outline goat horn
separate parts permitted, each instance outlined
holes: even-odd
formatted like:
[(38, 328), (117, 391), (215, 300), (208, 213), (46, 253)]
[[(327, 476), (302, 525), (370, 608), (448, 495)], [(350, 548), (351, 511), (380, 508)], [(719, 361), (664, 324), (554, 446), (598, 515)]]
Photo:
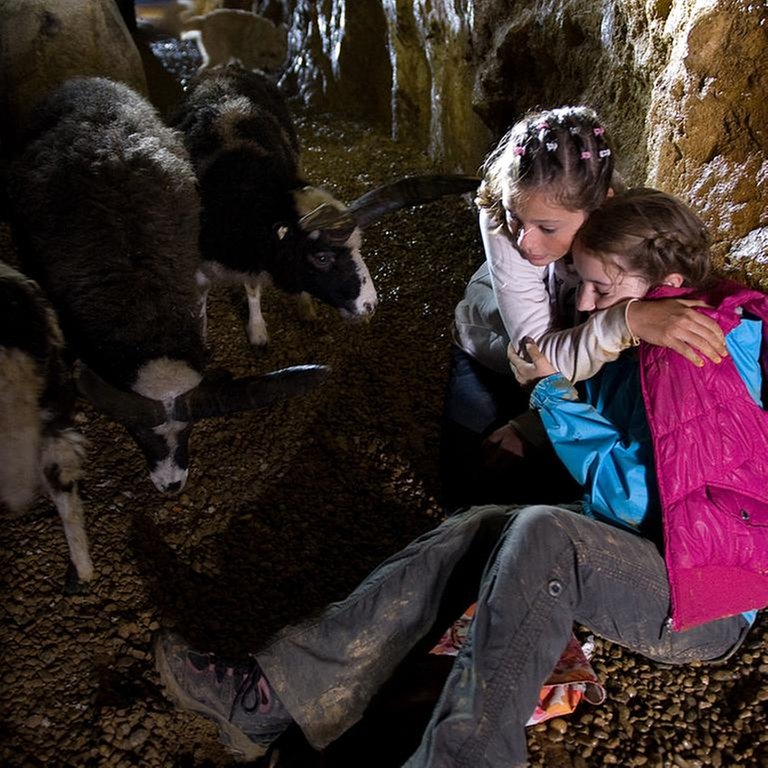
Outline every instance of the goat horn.
[(442, 175), (422, 175), (403, 178), (372, 190), (354, 201), (349, 207), (349, 213), (353, 215), (357, 226), (363, 229), (386, 215), (402, 208), (432, 201), (447, 195), (475, 192), (481, 180), (476, 177), (461, 175), (444, 174)]
[(334, 244), (344, 244), (349, 238), (357, 225), (355, 218), (348, 209), (340, 209), (329, 203), (323, 203), (299, 219), (299, 226), (306, 232), (321, 230), (323, 239)]
[(160, 401), (151, 399), (134, 392), (120, 389), (108, 383), (80, 360), (76, 377), (77, 387), (80, 393), (98, 409), (124, 424), (131, 426), (152, 427), (167, 421), (166, 409)]
[(216, 417), (269, 405), (278, 400), (303, 395), (324, 381), (330, 372), (330, 367), (319, 365), (300, 365), (274, 371), (261, 376), (238, 379), (228, 379), (225, 375), (211, 381), (205, 380), (196, 388), (176, 398), (174, 405), (173, 418), (179, 421), (197, 421), (207, 418)]

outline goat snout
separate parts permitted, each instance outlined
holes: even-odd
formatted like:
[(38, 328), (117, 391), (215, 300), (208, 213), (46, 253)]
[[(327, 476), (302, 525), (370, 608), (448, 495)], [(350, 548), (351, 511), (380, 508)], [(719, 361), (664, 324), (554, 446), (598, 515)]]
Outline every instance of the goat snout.
[(353, 323), (368, 322), (375, 312), (377, 305), (377, 301), (368, 301), (360, 303), (352, 303), (344, 307), (340, 307), (338, 311), (341, 316), (346, 322)]
[(181, 481), (176, 481), (166, 485), (165, 492), (169, 494), (173, 494), (177, 493), (181, 490), (182, 486)]
[[(157, 472), (150, 473), (150, 478), (158, 491), (169, 496), (178, 494), (185, 486), (187, 478), (187, 470), (180, 470), (175, 475), (180, 479), (170, 479)], [(183, 474), (183, 478), (178, 476)]]

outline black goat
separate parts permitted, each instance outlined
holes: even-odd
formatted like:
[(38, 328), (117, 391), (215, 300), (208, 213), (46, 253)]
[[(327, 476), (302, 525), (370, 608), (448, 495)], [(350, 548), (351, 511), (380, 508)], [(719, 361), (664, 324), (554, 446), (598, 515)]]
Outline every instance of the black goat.
[(83, 582), (91, 580), (93, 573), (78, 486), (84, 454), (84, 438), (73, 429), (70, 416), (73, 399), (72, 385), (62, 358), (63, 338), (54, 312), (37, 284), (0, 261), (0, 500), (13, 513), (23, 512), (42, 488), (55, 505), (62, 521), (69, 549), (71, 563), (68, 586), (75, 587), (78, 579)]
[(198, 292), (194, 277), (198, 266), (199, 201), (195, 178), (179, 133), (163, 125), (152, 106), (126, 86), (100, 78), (76, 78), (66, 82), (46, 100), (37, 113), (22, 156), (12, 165), (10, 192), (14, 232), (25, 270), (41, 284), (57, 311), (68, 347), (84, 366), (78, 385), (98, 406), (123, 423), (145, 453), (156, 488), (167, 493), (181, 490), (188, 475), (188, 441), (192, 423), (198, 419), (264, 405), (278, 398), (302, 393), (325, 376), (323, 368), (307, 366), (238, 381), (222, 375), (214, 381), (202, 380), (206, 359), (198, 315)]
[(201, 241), (202, 266), (197, 278), (202, 291), (201, 315), (205, 323), (206, 296), (212, 282), (244, 283), (249, 303), (248, 337), (251, 343), (260, 347), (269, 341), (261, 309), (261, 289), (270, 283), (291, 294), (310, 294), (338, 309), (344, 318), (363, 318), (374, 313), (378, 301), (372, 279), (360, 253), (362, 227), (398, 208), (476, 189), (479, 179), (460, 176), (428, 176), (405, 180), (376, 190), (348, 208), (321, 189), (308, 186), (302, 177), (297, 135), (286, 102), (275, 85), (265, 75), (233, 65), (204, 72), (193, 81), (172, 123), (183, 130), (200, 185), (202, 198)]

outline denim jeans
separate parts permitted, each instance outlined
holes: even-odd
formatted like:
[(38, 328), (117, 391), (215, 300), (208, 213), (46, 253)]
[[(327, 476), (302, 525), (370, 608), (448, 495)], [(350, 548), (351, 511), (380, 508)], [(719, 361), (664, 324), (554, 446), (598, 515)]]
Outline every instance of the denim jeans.
[(678, 663), (723, 657), (741, 641), (749, 627), (741, 615), (723, 619), (677, 634), (668, 628), (669, 591), (664, 563), (655, 545), (641, 537), (587, 518), (572, 509), (539, 505), (527, 507), (476, 507), (453, 516), (376, 568), (346, 600), (331, 605), (317, 619), (284, 629), (256, 658), (279, 696), (312, 745), (322, 749), (361, 718), (369, 702), (397, 666), (445, 612), (458, 618), (474, 591), (478, 605), (465, 646), (457, 656), (419, 748), (405, 765), (409, 768), (505, 768), (526, 764), (527, 753), (524, 727), (537, 702), (539, 690), (564, 650), (575, 622), (608, 639), (661, 662)]

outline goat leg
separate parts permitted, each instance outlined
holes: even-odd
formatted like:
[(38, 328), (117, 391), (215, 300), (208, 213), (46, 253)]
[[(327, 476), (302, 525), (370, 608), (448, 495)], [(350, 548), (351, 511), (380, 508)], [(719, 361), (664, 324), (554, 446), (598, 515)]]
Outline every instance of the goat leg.
[[(47, 438), (43, 450), (43, 483), (60, 516), (68, 545), (71, 563), (81, 587), (93, 578), (94, 570), (89, 551), (88, 541), (85, 529), (83, 511), (78, 487), (84, 450), (82, 437), (72, 430), (65, 429)], [(68, 576), (66, 592), (79, 591)]]

